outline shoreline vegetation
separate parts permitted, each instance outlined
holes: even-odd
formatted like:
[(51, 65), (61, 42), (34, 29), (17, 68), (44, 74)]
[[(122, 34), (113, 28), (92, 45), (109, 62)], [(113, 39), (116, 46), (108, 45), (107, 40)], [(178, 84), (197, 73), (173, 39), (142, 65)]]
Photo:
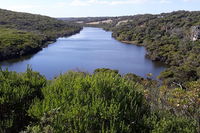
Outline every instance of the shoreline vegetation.
[[(127, 41), (117, 40), (123, 43), (136, 45), (137, 46), (144, 46), (144, 44), (140, 44), (136, 41)], [(116, 39), (116, 38), (115, 37), (115, 39)]]
[(66, 22), (52, 18), (46, 16), (36, 15), (25, 13), (14, 12), (0, 9), (0, 60), (4, 60), (18, 57), (35, 53), (39, 51), (44, 47), (45, 47), (49, 44), (56, 41), (57, 38), (65, 36), (69, 36), (79, 32), (83, 28), (72, 23)]

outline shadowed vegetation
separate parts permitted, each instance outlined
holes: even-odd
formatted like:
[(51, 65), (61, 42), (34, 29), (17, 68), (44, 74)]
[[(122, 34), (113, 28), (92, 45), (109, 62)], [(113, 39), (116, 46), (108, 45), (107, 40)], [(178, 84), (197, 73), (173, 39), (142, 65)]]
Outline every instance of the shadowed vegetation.
[[(89, 74), (82, 72), (75, 72), (71, 71), (57, 77), (54, 80), (48, 81), (38, 73), (34, 72), (29, 68), (25, 73), (20, 73), (5, 71), (0, 71), (1, 81), (0, 79), (1, 107), (1, 116), (0, 131), (4, 133), (9, 132), (18, 132), (23, 130), (23, 133), (39, 133), (43, 132), (47, 133), (72, 132), (92, 133), (101, 132), (110, 133), (123, 132), (138, 133), (142, 132), (177, 133), (197, 133), (198, 103), (197, 103), (199, 99), (197, 94), (195, 101), (189, 101), (194, 97), (193, 92), (199, 93), (198, 87), (196, 83), (192, 83), (188, 85), (188, 91), (184, 92), (178, 88), (174, 89), (179, 93), (167, 89), (163, 89), (165, 86), (157, 88), (157, 82), (149, 79), (143, 79), (135, 75), (129, 74), (124, 76), (117, 73), (116, 70), (102, 69), (96, 70), (94, 74)], [(184, 97), (180, 94), (184, 94), (187, 93), (188, 95)]]

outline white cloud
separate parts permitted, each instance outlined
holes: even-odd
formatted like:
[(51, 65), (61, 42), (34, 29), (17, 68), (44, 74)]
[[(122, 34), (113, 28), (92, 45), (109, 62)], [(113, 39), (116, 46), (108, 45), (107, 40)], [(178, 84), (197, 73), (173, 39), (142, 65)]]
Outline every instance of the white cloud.
[(72, 0), (70, 4), (72, 6), (87, 6), (95, 4), (100, 4), (104, 5), (102, 4), (109, 5), (115, 5), (130, 4), (137, 4), (144, 3), (149, 1), (151, 0), (109, 0), (111, 1), (107, 0)]
[(182, 0), (185, 2), (197, 2), (199, 0)]
[(69, 4), (72, 6), (86, 6), (90, 3), (86, 2), (79, 0), (74, 0)]
[(160, 3), (167, 4), (172, 3), (172, 1), (170, 0), (160, 0)]
[(139, 4), (144, 3), (149, 1), (147, 0), (122, 0), (124, 1), (120, 0), (122, 1), (113, 1), (110, 3), (111, 5), (122, 4)]
[[(106, 5), (121, 5), (125, 4), (123, 5), (128, 4), (126, 5), (131, 4), (141, 4), (154, 3), (169, 4), (175, 2), (172, 0), (72, 0), (70, 3), (71, 6), (88, 6), (96, 4), (97, 6), (97, 4)], [(194, 2), (199, 0), (181, 0), (178, 2)]]

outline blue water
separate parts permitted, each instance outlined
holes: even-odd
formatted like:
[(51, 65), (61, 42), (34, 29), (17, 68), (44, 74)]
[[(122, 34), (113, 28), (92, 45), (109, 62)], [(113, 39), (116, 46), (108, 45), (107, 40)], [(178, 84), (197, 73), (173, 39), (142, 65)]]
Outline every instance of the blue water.
[(155, 78), (167, 67), (159, 63), (153, 62), (145, 57), (146, 51), (144, 47), (140, 47), (135, 45), (125, 44), (120, 42), (111, 37), (112, 32), (107, 32), (100, 28), (95, 28), (85, 27), (81, 32), (77, 34), (70, 37), (64, 38), (60, 38), (54, 43), (45, 48), (39, 52), (31, 56), (24, 57), (16, 60), (9, 60), (1, 62), (0, 61), (0, 65), (3, 69), (7, 68), (14, 71), (20, 72), (24, 72), (29, 64), (35, 72), (37, 71), (44, 75), (49, 79), (51, 79), (56, 76), (67, 71), (72, 70), (88, 72), (92, 72), (98, 68), (104, 68), (117, 69), (122, 74), (130, 73), (134, 73), (143, 77), (146, 77), (146, 74), (152, 73), (154, 78)]

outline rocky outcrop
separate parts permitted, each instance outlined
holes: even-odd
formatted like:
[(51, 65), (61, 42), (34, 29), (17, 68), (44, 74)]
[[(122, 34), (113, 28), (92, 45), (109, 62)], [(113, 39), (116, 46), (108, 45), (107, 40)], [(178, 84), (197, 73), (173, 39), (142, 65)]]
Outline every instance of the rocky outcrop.
[(195, 41), (200, 40), (200, 25), (196, 26), (193, 26), (191, 29), (191, 37), (192, 41)]

